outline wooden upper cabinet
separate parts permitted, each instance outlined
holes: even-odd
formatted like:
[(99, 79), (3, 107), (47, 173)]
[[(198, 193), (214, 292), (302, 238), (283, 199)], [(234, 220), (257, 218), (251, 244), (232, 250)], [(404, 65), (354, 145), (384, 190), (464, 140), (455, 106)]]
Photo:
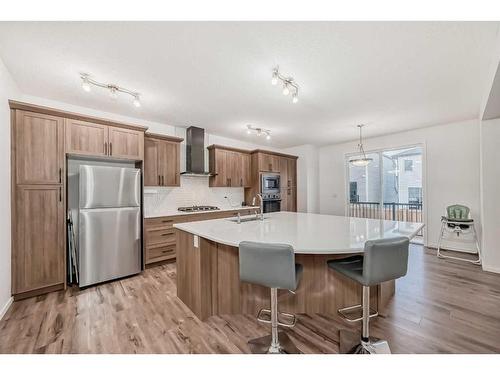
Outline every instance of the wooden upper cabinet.
[(258, 159), (259, 171), (266, 172), (279, 172), (280, 170), (280, 157), (276, 155), (266, 153), (262, 152), (259, 152), (258, 157)]
[(66, 130), (66, 152), (72, 154), (94, 156), (109, 156), (124, 159), (139, 160), (143, 160), (144, 154), (144, 132), (140, 130), (136, 130), (123, 127), (112, 126), (72, 119), (66, 119), (65, 132)]
[(146, 136), (144, 142), (144, 186), (161, 186), (161, 178), (159, 170), (159, 155), (160, 141), (156, 139)]
[(209, 160), (210, 172), (214, 175), (210, 177), (209, 186), (212, 187), (250, 187), (252, 182), (251, 175), (251, 157), (250, 153), (244, 150), (225, 148), (222, 146), (213, 145), (209, 147)]
[(13, 252), (13, 283), (12, 288), (13, 294), (17, 294), (56, 285), (65, 284), (65, 245), (64, 236), (65, 230), (64, 199), (61, 185), (32, 186), (18, 186), (15, 191), (15, 229), (13, 237), (15, 248)]
[(298, 160), (289, 158), (287, 159), (288, 181), (289, 181), (288, 186), (292, 187), (296, 187), (297, 185), (297, 161)]
[(283, 157), (282, 156), (279, 160), (280, 165), (279, 170), (280, 176), (280, 180), (281, 188), (283, 189), (291, 185), (290, 184), (290, 183), (288, 175), (288, 160), (290, 159)]
[(53, 116), (22, 111), (16, 111), (15, 118), (15, 136), (13, 141), (15, 162), (16, 184), (58, 184), (62, 183), (64, 171), (64, 128), (63, 119), (58, 117)]
[(180, 142), (184, 139), (180, 138), (157, 135), (146, 134), (144, 141), (144, 186), (180, 186)]
[(109, 132), (108, 137), (109, 142), (108, 149), (108, 155), (113, 157), (137, 160), (142, 160), (144, 157), (144, 132), (130, 129), (111, 126), (107, 128)]
[(212, 175), (209, 180), (209, 187), (225, 187), (229, 186), (229, 171), (230, 167), (227, 162), (228, 156), (227, 158), (228, 151), (221, 149), (209, 149), (209, 169)]
[(86, 155), (107, 156), (108, 126), (94, 123), (71, 119), (65, 119), (66, 137), (66, 152), (72, 154)]
[(241, 156), (241, 163), (242, 177), (243, 187), (250, 187), (252, 184), (251, 163), (251, 155), (249, 154), (242, 153)]
[(180, 186), (180, 144), (178, 143), (162, 141), (160, 145), (159, 160), (159, 167), (162, 177), (162, 186)]
[(296, 159), (289, 158), (285, 157), (280, 157), (280, 166), (281, 188), (296, 187)]

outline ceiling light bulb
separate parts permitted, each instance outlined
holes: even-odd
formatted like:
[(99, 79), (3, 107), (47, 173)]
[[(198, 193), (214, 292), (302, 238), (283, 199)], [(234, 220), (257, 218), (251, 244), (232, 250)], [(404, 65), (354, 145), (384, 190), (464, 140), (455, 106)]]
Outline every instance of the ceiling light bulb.
[(138, 108), (141, 107), (141, 103), (139, 97), (140, 96), (135, 96), (133, 102), (134, 106)]
[(289, 95), (290, 91), (287, 84), (285, 84), (282, 92), (285, 96)]
[(251, 130), (249, 127), (247, 130), (247, 134), (251, 135), (249, 134), (251, 134)]
[(112, 87), (110, 88), (110, 92), (109, 94), (112, 100), (113, 99), (117, 99), (117, 95), (118, 96), (116, 88)]
[(275, 73), (273, 73), (273, 76), (271, 80), (271, 84), (274, 86), (277, 85), (278, 81), (277, 74)]
[(256, 135), (260, 137), (261, 135), (261, 130), (259, 129), (258, 128), (257, 133)]
[(293, 94), (292, 102), (295, 103), (299, 102), (298, 101), (298, 97), (297, 94)]
[(272, 139), (271, 138), (270, 134), (267, 134), (266, 139), (268, 140)]

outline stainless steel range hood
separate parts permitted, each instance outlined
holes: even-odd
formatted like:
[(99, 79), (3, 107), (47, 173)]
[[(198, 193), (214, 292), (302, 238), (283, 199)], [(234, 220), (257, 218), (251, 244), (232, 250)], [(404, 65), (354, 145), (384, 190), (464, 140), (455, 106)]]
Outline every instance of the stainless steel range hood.
[(186, 129), (186, 171), (180, 173), (184, 176), (201, 177), (208, 177), (212, 175), (205, 170), (205, 156), (206, 152), (205, 145), (205, 133), (204, 129), (192, 126)]

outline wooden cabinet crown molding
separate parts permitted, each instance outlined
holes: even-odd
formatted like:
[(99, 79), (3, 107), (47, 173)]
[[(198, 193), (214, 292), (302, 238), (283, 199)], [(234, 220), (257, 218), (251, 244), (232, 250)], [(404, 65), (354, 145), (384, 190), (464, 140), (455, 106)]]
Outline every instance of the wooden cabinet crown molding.
[(289, 154), (282, 153), (266, 150), (258, 149), (250, 151), (252, 154), (256, 153), (260, 153), (270, 155), (288, 158), (294, 159), (298, 159), (298, 156), (293, 155)]
[(185, 139), (184, 138), (173, 136), (160, 134), (148, 132), (146, 132), (145, 135), (146, 138), (152, 138), (167, 141), (171, 142), (175, 142), (179, 143), (183, 141)]
[(247, 153), (252, 154), (259, 153), (276, 156), (289, 158), (294, 159), (298, 159), (298, 156), (294, 155), (276, 152), (267, 150), (259, 149), (250, 150), (232, 147), (223, 145), (213, 144), (207, 147), (208, 150), (216, 149), (220, 149), (229, 151), (233, 151), (243, 153)]
[(9, 100), (10, 109), (15, 110), (20, 110), (33, 112), (70, 119), (91, 122), (99, 124), (135, 130), (145, 132), (148, 128), (144, 126), (116, 121), (93, 116), (85, 115), (53, 108), (17, 101), (13, 100)]
[(238, 148), (227, 146), (215, 144), (213, 144), (207, 147), (208, 151), (209, 150), (221, 149), (220, 150), (232, 151), (242, 153), (247, 153), (249, 154), (253, 151), (249, 150)]

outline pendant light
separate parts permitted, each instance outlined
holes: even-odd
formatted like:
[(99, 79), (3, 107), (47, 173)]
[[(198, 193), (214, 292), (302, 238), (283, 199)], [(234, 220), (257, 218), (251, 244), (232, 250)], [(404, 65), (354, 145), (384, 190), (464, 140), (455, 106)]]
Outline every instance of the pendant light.
[(358, 150), (361, 155), (360, 156), (362, 157), (358, 157), (350, 160), (350, 163), (355, 166), (364, 167), (371, 163), (374, 160), (371, 158), (367, 158), (363, 147), (362, 138), (362, 127), (365, 125), (356, 125), (359, 129), (359, 137)]

